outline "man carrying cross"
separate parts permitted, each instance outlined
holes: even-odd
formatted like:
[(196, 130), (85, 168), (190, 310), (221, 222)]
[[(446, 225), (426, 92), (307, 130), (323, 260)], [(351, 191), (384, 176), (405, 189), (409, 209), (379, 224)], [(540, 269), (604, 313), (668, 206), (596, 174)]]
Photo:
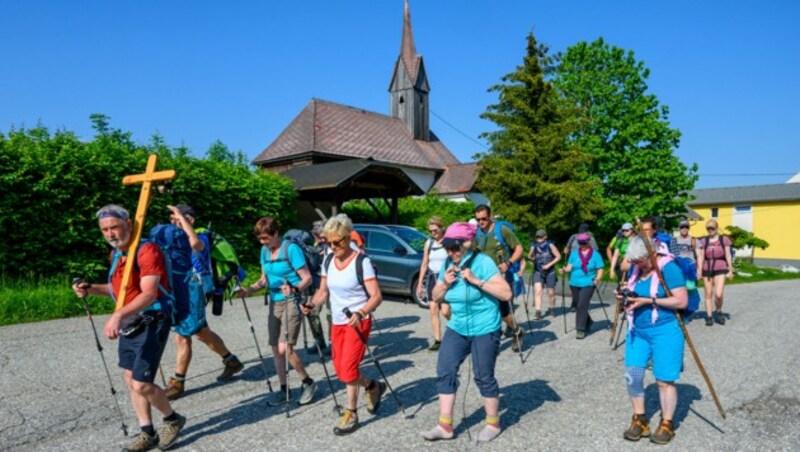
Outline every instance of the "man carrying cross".
[[(170, 319), (166, 312), (168, 305), (160, 288), (169, 288), (164, 256), (154, 243), (144, 243), (135, 252), (135, 263), (132, 268), (121, 305), (108, 319), (104, 328), (105, 336), (112, 340), (118, 339), (119, 366), (124, 369), (123, 375), (130, 392), (130, 397), (142, 431), (123, 451), (143, 451), (158, 447), (164, 450), (172, 446), (187, 419), (173, 410), (163, 389), (153, 383), (170, 330)], [(111, 267), (108, 284), (91, 284), (81, 281), (72, 287), (77, 296), (84, 297), (88, 295), (117, 297), (121, 294), (124, 269), (130, 258), (129, 251), (133, 251), (133, 224), (128, 211), (118, 205), (106, 205), (96, 213), (100, 229), (105, 239), (114, 249), (111, 255)], [(157, 435), (152, 422), (151, 405), (164, 415), (162, 427)]]

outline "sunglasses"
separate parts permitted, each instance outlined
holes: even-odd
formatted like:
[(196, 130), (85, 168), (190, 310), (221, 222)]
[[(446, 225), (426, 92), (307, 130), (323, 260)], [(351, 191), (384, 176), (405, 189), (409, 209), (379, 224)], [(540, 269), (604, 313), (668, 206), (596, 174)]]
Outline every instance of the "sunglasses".
[(490, 219), (487, 217), (477, 218), (476, 216), (476, 221), (481, 222), (486, 222)]
[(622, 232), (629, 232), (632, 230), (630, 229), (622, 229)]
[(441, 232), (441, 229), (437, 228), (433, 229), (429, 229), (429, 233), (432, 234), (437, 234)]
[(709, 231), (714, 231), (718, 228), (714, 227), (707, 227), (706, 230)]
[(335, 241), (328, 241), (329, 245), (332, 247), (340, 248), (345, 246), (347, 243), (348, 239), (349, 238), (345, 237)]
[(457, 245), (449, 247), (445, 247), (445, 250), (448, 252), (456, 252), (461, 250), (461, 246)]
[(689, 229), (689, 226), (680, 226), (680, 229)]
[(584, 246), (589, 244), (589, 242), (587, 241), (578, 241), (578, 243), (580, 246)]

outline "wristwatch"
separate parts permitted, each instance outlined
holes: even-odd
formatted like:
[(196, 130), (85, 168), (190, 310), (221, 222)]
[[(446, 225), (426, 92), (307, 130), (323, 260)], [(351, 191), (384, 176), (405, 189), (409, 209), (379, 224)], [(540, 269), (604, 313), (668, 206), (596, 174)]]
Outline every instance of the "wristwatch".
[(651, 300), (652, 300), (652, 304), (656, 306), (658, 306), (656, 302), (656, 297), (652, 297)]

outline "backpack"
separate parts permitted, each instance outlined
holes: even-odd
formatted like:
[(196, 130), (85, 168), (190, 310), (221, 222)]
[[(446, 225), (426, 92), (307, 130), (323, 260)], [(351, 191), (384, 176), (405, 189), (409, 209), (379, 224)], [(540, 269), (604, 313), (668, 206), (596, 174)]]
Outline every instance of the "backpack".
[[(502, 235), (501, 230), (503, 226), (507, 227), (513, 234), (517, 234), (514, 228), (509, 222), (502, 220), (495, 220), (493, 230), (496, 242), (504, 247), (508, 253), (512, 253), (508, 245)], [(514, 263), (509, 263), (508, 271), (515, 273), (519, 271), (521, 267), (521, 262), (516, 262)], [(485, 247), (486, 235), (479, 227), (476, 233), (476, 240), (482, 240)], [(504, 260), (511, 256), (504, 253)], [(481, 251), (488, 254), (489, 250), (482, 249)]]
[[(362, 253), (357, 253), (355, 261), (356, 269), (357, 281), (361, 286), (364, 292), (369, 300), (370, 294), (366, 288), (364, 280), (363, 265), (364, 258), (368, 257)], [(327, 276), (327, 274), (331, 263), (334, 257), (334, 253), (330, 253), (325, 256), (323, 265)], [(375, 268), (374, 264), (372, 268)], [(377, 277), (377, 270), (376, 275)]]
[(233, 245), (229, 242), (221, 235), (209, 228), (199, 228), (195, 230), (198, 234), (204, 234), (207, 236), (210, 246), (211, 268), (213, 276), (215, 289), (214, 294), (222, 295), (227, 291), (230, 280), (236, 277), (239, 282), (244, 281), (246, 274), (239, 261), (238, 256)]
[[(301, 249), (305, 258), (309, 271), (311, 272), (312, 278), (319, 278), (319, 272), (321, 267), (322, 259), (321, 255), (318, 253), (314, 246), (315, 242), (314, 238), (309, 232), (297, 229), (291, 229), (284, 234), (283, 238), (289, 242), (297, 244)], [(284, 258), (286, 255), (284, 249)], [(294, 269), (296, 273), (298, 269)]]
[[(705, 251), (709, 245), (710, 240), (710, 236), (706, 236), (701, 238), (702, 248), (705, 258)], [(728, 237), (728, 246), (730, 247), (731, 257), (732, 261), (735, 257), (735, 250), (732, 245), (732, 241)], [(723, 256), (724, 254), (725, 240), (726, 236), (719, 234), (719, 242), (723, 248)], [(727, 258), (726, 256), (723, 257), (730, 268), (732, 266), (731, 262), (727, 262)]]
[[(533, 243), (535, 255), (534, 257), (535, 261), (535, 270), (540, 271), (543, 266), (551, 262), (555, 257), (550, 246), (554, 243), (550, 240), (546, 240), (541, 243), (537, 242)], [(551, 266), (550, 271), (554, 270)]]

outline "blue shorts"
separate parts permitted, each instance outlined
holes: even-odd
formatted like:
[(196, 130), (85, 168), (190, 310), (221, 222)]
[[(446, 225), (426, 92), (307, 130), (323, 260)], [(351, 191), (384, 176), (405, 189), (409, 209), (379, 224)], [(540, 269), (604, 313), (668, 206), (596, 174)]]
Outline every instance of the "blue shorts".
[(676, 318), (674, 321), (650, 328), (636, 328), (628, 333), (626, 340), (625, 367), (646, 367), (649, 359), (653, 359), (653, 374), (656, 379), (667, 382), (671, 382), (679, 380), (683, 362), (684, 345), (685, 339)]
[(163, 316), (146, 325), (141, 332), (132, 337), (120, 336), (118, 342), (119, 367), (131, 371), (133, 380), (146, 383), (153, 383), (170, 331), (170, 322)]

